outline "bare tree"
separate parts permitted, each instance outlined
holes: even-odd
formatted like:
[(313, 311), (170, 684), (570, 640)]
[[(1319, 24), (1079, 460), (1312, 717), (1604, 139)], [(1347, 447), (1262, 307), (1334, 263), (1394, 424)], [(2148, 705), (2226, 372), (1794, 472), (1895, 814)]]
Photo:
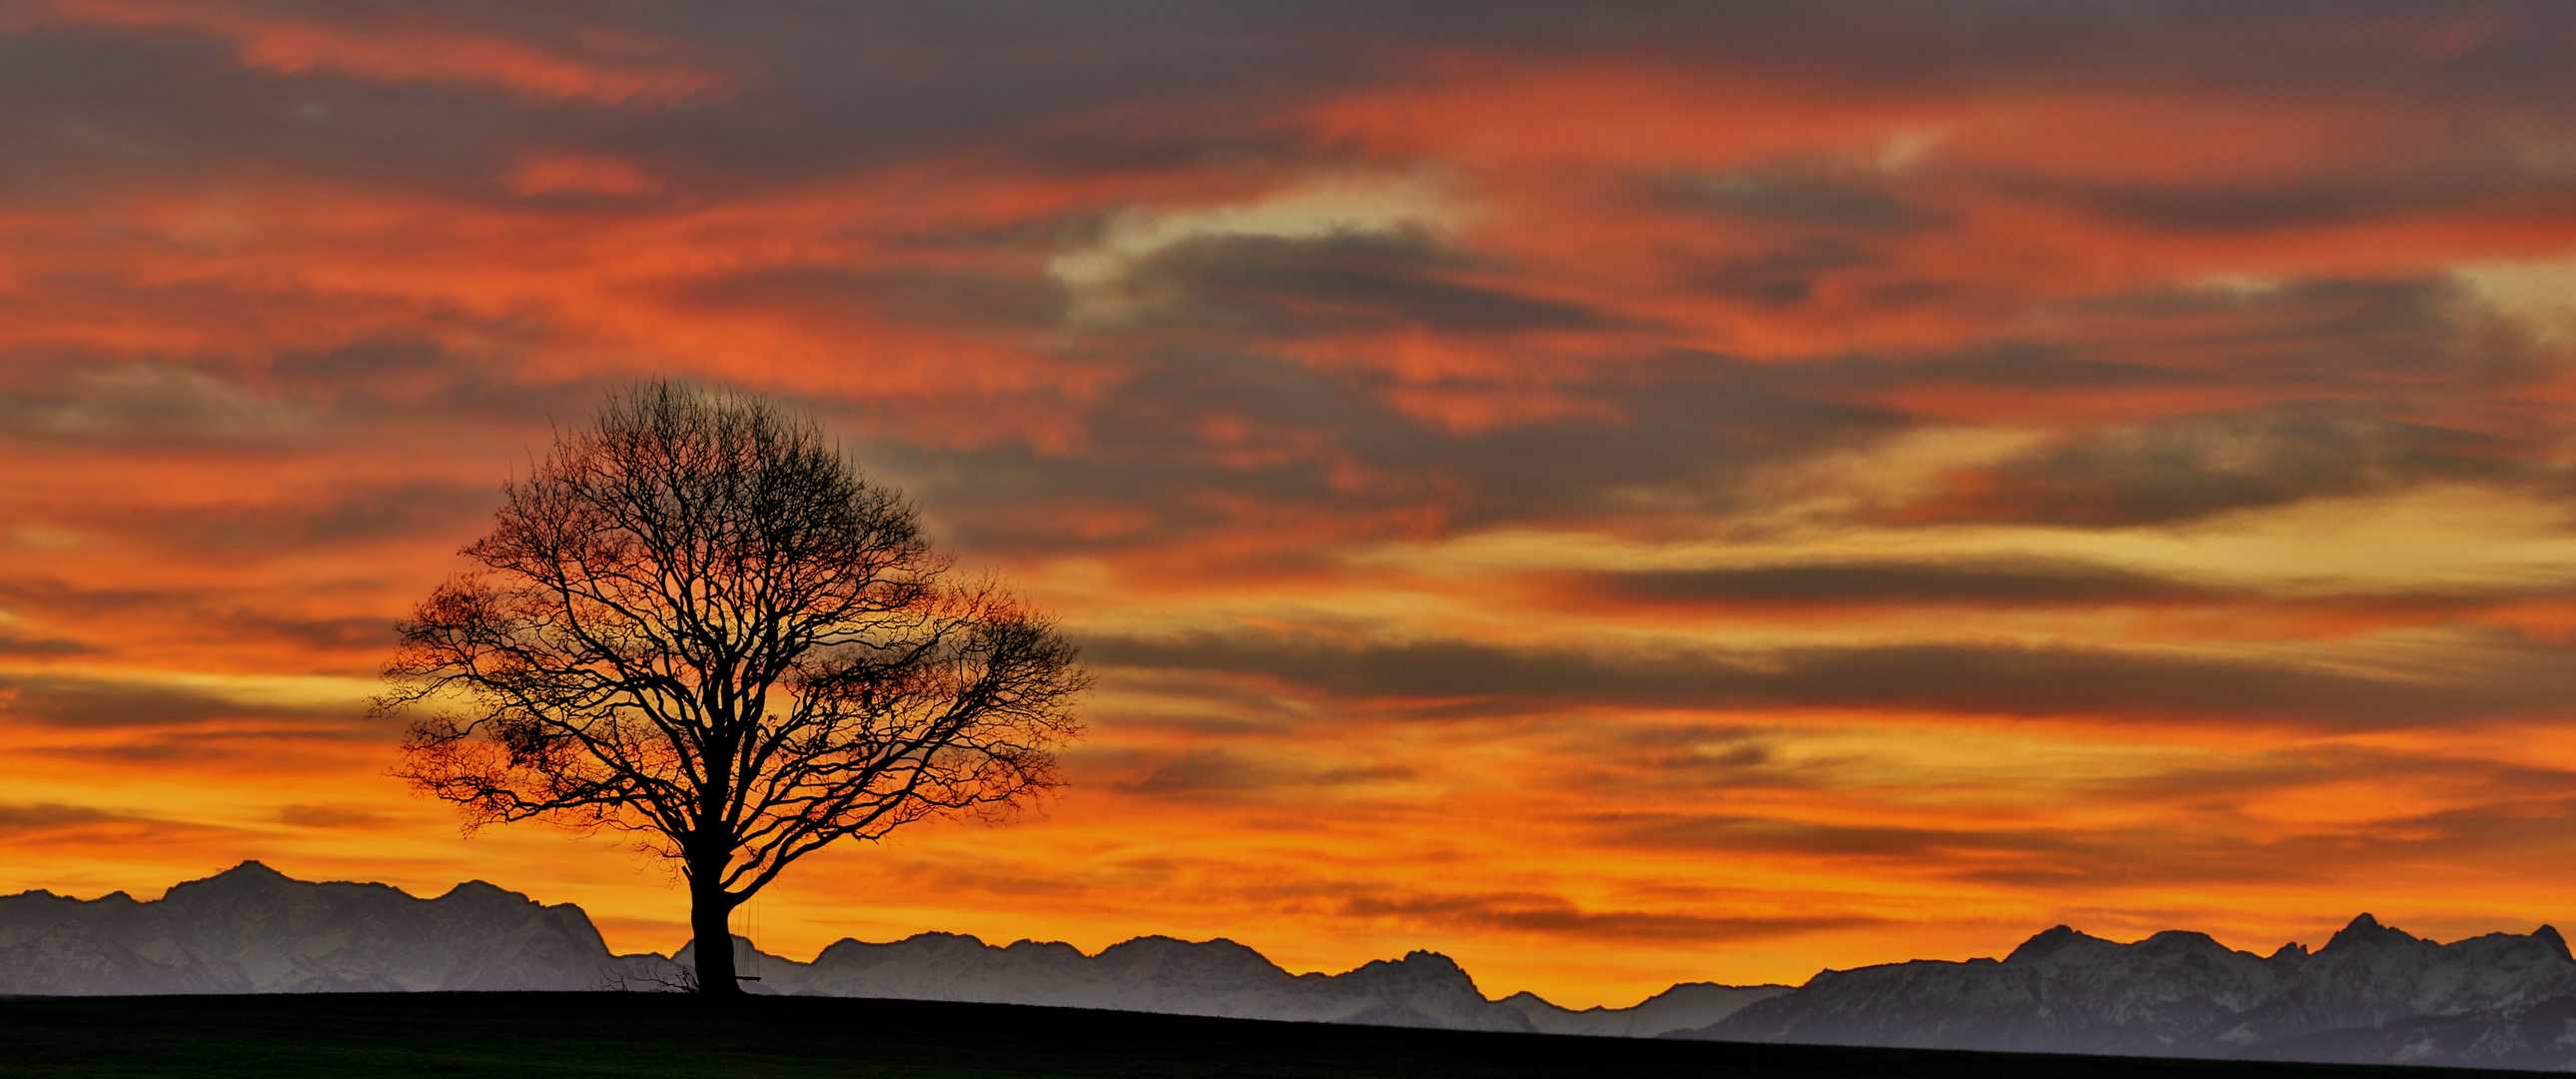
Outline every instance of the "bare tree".
[(613, 397), (591, 426), (559, 435), (550, 454), (525, 481), (509, 483), (492, 533), (462, 550), (486, 568), (445, 582), (404, 623), (378, 713), (412, 715), (401, 774), (421, 791), (458, 804), (468, 827), (539, 818), (588, 832), (620, 829), (678, 865), (688, 884), (700, 991), (739, 993), (727, 915), (797, 859), (842, 839), (872, 840), (927, 816), (1005, 815), (1059, 782), (1053, 751), (1081, 733), (1070, 706), (1089, 680), (1056, 628), (988, 579), (959, 582), (923, 533), (916, 509), (894, 491), (867, 483), (812, 422), (747, 396), (652, 383)]

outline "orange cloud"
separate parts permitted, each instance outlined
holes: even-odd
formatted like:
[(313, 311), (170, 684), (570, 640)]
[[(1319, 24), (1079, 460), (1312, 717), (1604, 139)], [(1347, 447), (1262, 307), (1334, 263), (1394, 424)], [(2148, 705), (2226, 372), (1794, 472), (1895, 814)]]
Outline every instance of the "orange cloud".
[(570, 153), (528, 156), (512, 169), (504, 180), (511, 194), (524, 197), (561, 193), (611, 195), (634, 195), (658, 193), (665, 185), (628, 160)]
[[(228, 42), (243, 66), (290, 77), (320, 71), (374, 81), (421, 81), (496, 88), (526, 100), (665, 106), (724, 96), (736, 91), (739, 79), (691, 57), (671, 42), (601, 24), (583, 24), (525, 11), (486, 10), (503, 27), (477, 26), (451, 12), (439, 15), (382, 7), (337, 11), (320, 18), (255, 2), (229, 3), (198, 0), (31, 0), (25, 5), (31, 22), (153, 29), (176, 28)], [(517, 38), (502, 27), (536, 30), (541, 40)]]

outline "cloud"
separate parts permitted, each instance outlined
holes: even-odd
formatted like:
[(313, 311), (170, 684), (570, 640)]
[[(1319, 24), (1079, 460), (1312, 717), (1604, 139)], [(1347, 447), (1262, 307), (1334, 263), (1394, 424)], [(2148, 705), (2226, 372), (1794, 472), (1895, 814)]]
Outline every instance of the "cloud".
[(2576, 260), (2543, 260), (2467, 264), (2454, 271), (2471, 297), (2547, 341), (2561, 342), (2576, 334)]
[(2172, 175), (2156, 178), (2026, 180), (1999, 177), (1999, 185), (2045, 197), (2065, 197), (2113, 220), (2169, 231), (2223, 233), (2239, 238), (2275, 231), (2512, 211), (2576, 191), (2576, 169), (2563, 159), (2531, 153), (2513, 124), (2460, 126), (2440, 107), (2419, 107), (2386, 113), (2375, 123), (2382, 143), (2375, 147), (2284, 146), (2272, 167), (2233, 175)]
[(294, 401), (257, 394), (241, 384), (192, 369), (145, 363), (103, 366), (52, 364), (52, 378), (40, 374), (0, 404), (0, 432), (48, 440), (80, 440), (127, 445), (275, 444), (299, 433), (310, 421), (311, 411)]
[(667, 185), (632, 161), (598, 155), (563, 153), (550, 153), (525, 156), (504, 178), (504, 185), (511, 194), (524, 198), (551, 195), (634, 196), (656, 194)]
[(1693, 357), (1563, 389), (1554, 406), (1498, 417), (1456, 417), (1405, 399), (1411, 391), (1456, 391), (1472, 408), (1476, 385), (1402, 387), (1378, 371), (1325, 368), (1250, 351), (1174, 349), (1146, 353), (1081, 411), (1065, 451), (1009, 443), (936, 451), (886, 438), (866, 451), (889, 475), (906, 476), (962, 543), (992, 551), (1149, 551), (1159, 574), (1225, 567), (1203, 556), (1171, 557), (1185, 546), (1242, 560), (1235, 569), (1313, 567), (1324, 545), (1398, 536), (1458, 535), (1511, 526), (1612, 527), (1622, 520), (1703, 521), (1739, 510), (1762, 495), (1746, 481), (1765, 468), (1863, 444), (1907, 426), (1898, 411), (1841, 402), (1796, 385), (1796, 377), (1720, 357)]
[(1499, 335), (1555, 330), (1591, 330), (1607, 327), (1611, 320), (1583, 305), (1516, 294), (1453, 279), (1457, 272), (1427, 236), (1346, 234), (1309, 239), (1262, 236), (1209, 237), (1168, 245), (1130, 269), (1124, 288), (1136, 318), (1214, 326), (1268, 335), (1395, 330), (1413, 327), (1454, 334)]
[(496, 88), (531, 101), (667, 105), (722, 95), (737, 81), (722, 70), (695, 60), (678, 44), (605, 23), (574, 19), (540, 7), (467, 6), (434, 16), (393, 5), (363, 5), (337, 9), (306, 9), (254, 0), (40, 0), (25, 7), (45, 23), (140, 29), (178, 29), (223, 40), (246, 67), (289, 77), (317, 72), (381, 81), (423, 80), (472, 87)]
[(198, 842), (233, 834), (233, 829), (64, 803), (37, 803), (29, 804), (0, 804), (0, 837), (22, 848), (50, 850), (63, 847), (102, 846), (128, 851)]
[(96, 651), (93, 647), (78, 641), (61, 638), (26, 638), (13, 635), (0, 635), (0, 656), (57, 656), (76, 655)]
[(1191, 750), (1163, 763), (1141, 779), (1121, 785), (1122, 789), (1136, 793), (1160, 796), (1199, 796), (1243, 791), (1267, 786), (1276, 781), (1274, 770), (1245, 763), (1223, 749)]
[(325, 829), (368, 828), (384, 824), (388, 819), (385, 815), (371, 810), (346, 806), (290, 804), (279, 808), (277, 819), (280, 823), (300, 827)]
[(1878, 186), (1831, 173), (1778, 170), (1742, 170), (1712, 175), (1682, 175), (1663, 178), (1650, 186), (1657, 195), (1677, 206), (1713, 212), (1754, 224), (1820, 227), (1871, 232), (1919, 229), (1949, 222), (1945, 215), (1917, 205)]
[(473, 484), (413, 481), (380, 487), (318, 491), (299, 501), (269, 505), (219, 504), (151, 513), (153, 527), (197, 549), (269, 550), (337, 546), (389, 538), (467, 539), (484, 527), (491, 510), (499, 505), (498, 482)]
[(1193, 748), (1158, 761), (1141, 778), (1112, 782), (1113, 789), (1160, 800), (1218, 802), (1269, 801), (1314, 797), (1317, 788), (1343, 788), (1403, 782), (1421, 776), (1421, 770), (1404, 764), (1351, 764), (1320, 766), (1270, 753), (1255, 759), (1223, 747)]
[[(2500, 801), (2376, 819), (2363, 827), (2274, 827), (2269, 834), (2243, 838), (2195, 836), (2178, 830), (2143, 831), (2130, 836), (2091, 834), (2071, 837), (2069, 854), (2026, 862), (1961, 867), (1956, 879), (2015, 887), (2064, 889), (2117, 881), (2125, 887), (2156, 886), (2177, 889), (2258, 884), (2285, 886), (2323, 882), (2348, 893), (2369, 891), (2390, 872), (2433, 871), (2467, 860), (2496, 863), (2565, 857), (2568, 846), (2549, 828), (2535, 828), (2535, 821), (2562, 821), (2576, 814), (2576, 802), (2559, 797)], [(2150, 864), (2140, 865), (2132, 852), (2159, 852)]]
[(0, 806), (0, 831), (17, 832), (91, 824), (121, 819), (118, 815), (92, 807), (74, 806), (56, 803)]
[[(2436, 865), (2473, 853), (2496, 858), (2555, 858), (2568, 841), (2532, 822), (2563, 820), (2576, 810), (2563, 795), (2567, 774), (2473, 760), (2391, 754), (2350, 747), (2277, 751), (2257, 760), (2206, 770), (2188, 768), (2101, 787), (2088, 783), (2056, 793), (2056, 804), (2090, 817), (2079, 824), (2063, 813), (1856, 822), (1732, 813), (1681, 814), (1648, 810), (1604, 813), (1586, 820), (1588, 843), (1746, 859), (1778, 856), (1807, 864), (1855, 863), (1960, 882), (2052, 889), (2093, 886), (2177, 889), (2315, 884), (2367, 889), (2393, 867)], [(2279, 818), (2276, 814), (2324, 795), (2368, 793), (2387, 807), (2364, 821)], [(2468, 800), (2424, 810), (2430, 790), (2448, 788)]]
[[(0, 634), (0, 653), (15, 651), (28, 656), (93, 656), (100, 661), (207, 662), (253, 670), (306, 666), (331, 655), (324, 670), (372, 672), (390, 650), (404, 600), (352, 598), (321, 602), (238, 585), (207, 588), (163, 587), (80, 587), (52, 577), (0, 578), (0, 602), (11, 605), (28, 628)], [(351, 605), (361, 606), (381, 601), (383, 609), (373, 613), (338, 613)], [(245, 551), (243, 545), (227, 545), (236, 558)]]
[(1764, 306), (1781, 307), (1804, 303), (1815, 295), (1818, 277), (1840, 270), (1868, 266), (1877, 260), (1857, 245), (1833, 239), (1811, 238), (1794, 245), (1745, 256), (1725, 258), (1712, 265), (1694, 268), (1692, 284), (1707, 292)]
[(1857, 826), (1750, 816), (1667, 817), (1645, 815), (1635, 818), (1608, 817), (1599, 823), (1598, 841), (1663, 849), (1679, 848), (1787, 854), (1819, 859), (1882, 859), (1924, 862), (1965, 861), (1989, 855), (2070, 855), (2079, 847), (2103, 842), (2098, 835), (2006, 826), (1974, 830), (1891, 825)]
[(1087, 659), (1106, 666), (1220, 671), (1272, 680), (1288, 693), (1312, 693), (1405, 716), (1513, 715), (1578, 707), (1618, 706), (1743, 711), (1831, 708), (1885, 711), (2229, 723), (2259, 722), (2326, 730), (2413, 727), (2485, 718), (2542, 715), (2567, 705), (2576, 683), (2536, 655), (2516, 670), (2460, 672), (2456, 681), (2434, 682), (2378, 677), (2304, 664), (2140, 650), (1942, 643), (1748, 650), (1627, 650), (1614, 658), (1571, 649), (1506, 648), (1453, 640), (1351, 645), (1288, 637), (1237, 635), (1154, 640), (1095, 636), (1083, 642)]
[(1339, 905), (1340, 916), (1355, 919), (1385, 919), (1428, 926), (1459, 926), (1581, 939), (1716, 942), (1773, 940), (1826, 930), (1876, 924), (1885, 919), (1865, 914), (1819, 913), (1785, 916), (1718, 915), (1634, 910), (1585, 910), (1560, 896), (1502, 893), (1498, 894), (1422, 894), (1356, 898)]
[(220, 724), (248, 724), (271, 730), (291, 730), (304, 737), (327, 737), (360, 723), (364, 708), (363, 694), (335, 700), (319, 682), (273, 678), (236, 680), (172, 678), (148, 673), (130, 679), (95, 673), (23, 671), (0, 671), (0, 688), (11, 692), (0, 700), (0, 715), (12, 724), (44, 728), (91, 730), (188, 729)]
[(975, 334), (1052, 331), (1064, 324), (1071, 300), (1061, 282), (1033, 273), (991, 272), (968, 268), (872, 268), (843, 265), (808, 265), (757, 270), (707, 282), (691, 290), (694, 299), (714, 304), (756, 304), (813, 309), (860, 308), (881, 319), (946, 331)]
[(1155, 306), (1130, 278), (1141, 265), (1174, 247), (1217, 241), (1286, 241), (1292, 244), (1339, 240), (1365, 251), (1372, 241), (1397, 240), (1398, 250), (1418, 247), (1455, 230), (1467, 214), (1456, 198), (1425, 177), (1395, 176), (1326, 177), (1242, 204), (1170, 210), (1128, 209), (1108, 218), (1093, 241), (1050, 258), (1047, 269), (1073, 293), (1073, 319), (1085, 323), (1117, 323)]
[(1687, 606), (2021, 606), (2090, 606), (2213, 602), (2229, 596), (2228, 590), (2114, 566), (2057, 557), (1943, 560), (1857, 560), (1727, 568), (1614, 571), (1555, 575), (1547, 586), (1570, 602), (1589, 600)]
[(2194, 416), (2149, 425), (2084, 431), (1990, 470), (1958, 474), (1944, 494), (1892, 511), (1892, 518), (1908, 522), (2005, 521), (2099, 528), (2188, 522), (2232, 511), (2278, 507), (2310, 499), (2359, 496), (2411, 484), (2442, 482), (2508, 482), (2534, 476), (2534, 471), (2510, 460), (2503, 440), (2480, 433), (2387, 419), (2351, 407), (2294, 407)]

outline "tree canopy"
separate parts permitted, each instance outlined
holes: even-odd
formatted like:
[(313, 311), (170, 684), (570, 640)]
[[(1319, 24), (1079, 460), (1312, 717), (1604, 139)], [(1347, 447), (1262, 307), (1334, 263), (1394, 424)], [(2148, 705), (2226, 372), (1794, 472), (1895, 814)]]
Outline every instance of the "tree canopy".
[(564, 433), (527, 478), (505, 484), (493, 531), (461, 552), (483, 566), (442, 583), (404, 623), (378, 711), (411, 717), (400, 773), (424, 793), (458, 804), (468, 827), (538, 818), (584, 831), (621, 830), (678, 864), (690, 887), (698, 985), (705, 992), (738, 992), (726, 915), (803, 856), (843, 839), (872, 840), (928, 816), (1005, 816), (1061, 782), (1055, 752), (1081, 733), (1072, 704), (1089, 679), (1059, 630), (990, 577), (961, 578), (924, 533), (916, 508), (895, 491), (869, 482), (812, 421), (747, 395), (656, 382), (614, 396), (590, 425)]

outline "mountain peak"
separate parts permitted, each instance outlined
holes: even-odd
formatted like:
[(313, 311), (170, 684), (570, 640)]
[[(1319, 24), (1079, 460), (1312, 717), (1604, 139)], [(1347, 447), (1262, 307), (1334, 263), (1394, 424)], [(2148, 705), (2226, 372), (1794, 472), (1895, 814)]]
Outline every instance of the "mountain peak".
[(2576, 954), (2572, 954), (2566, 941), (2554, 927), (2544, 923), (2530, 934), (2532, 938), (2548, 945), (2563, 959), (2576, 963)]
[(2381, 925), (2372, 914), (2365, 912), (2355, 917), (2346, 927), (2339, 931), (2318, 951), (2322, 953), (2342, 947), (2357, 946), (2383, 946), (2418, 943), (2418, 939), (2394, 927)]
[(2019, 946), (2005, 958), (2004, 962), (2029, 961), (2042, 959), (2078, 941), (2090, 938), (2066, 925), (2060, 924), (2033, 936)]
[(139, 901), (121, 891), (82, 904), (0, 900), (0, 922), (23, 924), (33, 918), (46, 943), (19, 941), (0, 951), (0, 994), (126, 995), (333, 991), (592, 990), (610, 973), (624, 973), (586, 918), (568, 906), (545, 911), (518, 904), (420, 909), (425, 902), (386, 884), (299, 881), (258, 860), (246, 860), (211, 876), (172, 885), (161, 899)]
[(172, 894), (208, 890), (208, 894), (229, 894), (243, 889), (266, 890), (280, 884), (297, 883), (291, 878), (257, 860), (246, 860), (207, 878), (179, 883), (170, 890)]
[(438, 898), (488, 901), (494, 899), (513, 899), (523, 902), (535, 902), (524, 894), (512, 891), (482, 880), (476, 879), (458, 883)]
[(990, 947), (975, 935), (932, 930), (918, 933), (905, 939), (902, 943), (910, 943), (916, 941), (926, 941), (936, 944), (955, 944), (979, 947)]

